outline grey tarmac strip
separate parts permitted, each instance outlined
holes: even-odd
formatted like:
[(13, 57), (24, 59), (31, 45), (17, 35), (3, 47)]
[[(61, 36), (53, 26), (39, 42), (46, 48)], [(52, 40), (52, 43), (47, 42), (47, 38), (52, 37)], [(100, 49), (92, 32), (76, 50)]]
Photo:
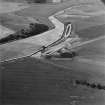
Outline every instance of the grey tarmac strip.
[[(81, 46), (94, 42), (102, 39), (105, 38), (105, 36), (102, 36), (88, 41), (85, 41), (75, 46), (70, 47), (72, 48), (75, 48)], [(31, 57), (33, 55), (34, 55), (42, 50), (42, 48), (39, 49), (35, 52), (28, 55), (19, 57), (17, 58), (9, 59), (4, 61), (0, 61), (0, 62), (4, 62), (18, 59), (22, 58)], [(54, 14), (55, 15), (50, 16), (53, 21), (53, 16), (55, 16), (64, 11), (65, 10), (67, 9), (65, 9), (59, 12)], [(72, 6), (71, 9), (73, 8)], [(70, 9), (69, 7), (68, 9)], [(62, 23), (61, 22), (61, 24), (62, 24)]]
[[(72, 47), (73, 48), (74, 48), (86, 45), (90, 43), (93, 43), (94, 42), (105, 38), (105, 36), (100, 36), (100, 37), (87, 41), (81, 43), (77, 45)], [(0, 61), (1, 63), (4, 62), (12, 61), (18, 59), (23, 58), (30, 57), (36, 54), (42, 50), (42, 48), (39, 49), (35, 52), (28, 55), (16, 58), (10, 59), (4, 61)], [(89, 61), (85, 59), (81, 59), (79, 60), (87, 62), (88, 61), (89, 63)], [(103, 63), (102, 65), (104, 65)], [(34, 58), (34, 57), (33, 56), (33, 58)], [(37, 59), (37, 58), (36, 57), (36, 59)]]

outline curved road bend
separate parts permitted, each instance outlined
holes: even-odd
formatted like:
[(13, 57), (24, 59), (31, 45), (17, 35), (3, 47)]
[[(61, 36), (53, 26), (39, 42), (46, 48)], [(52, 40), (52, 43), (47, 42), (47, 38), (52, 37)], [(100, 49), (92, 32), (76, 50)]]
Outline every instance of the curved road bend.
[(31, 43), (36, 45), (47, 46), (52, 43), (54, 42), (61, 37), (62, 34), (64, 29), (64, 24), (62, 23), (57, 19), (53, 16), (51, 16), (50, 15), (49, 20), (54, 24), (55, 28), (46, 32), (43, 33), (36, 36), (31, 37), (26, 39), (23, 39), (22, 42)]
[[(12, 47), (10, 46), (14, 46), (14, 50), (15, 49), (15, 45), (18, 46), (21, 42), (21, 45), (25, 43), (30, 44), (32, 44), (36, 46), (47, 46), (51, 44), (60, 38), (64, 30), (64, 24), (59, 21), (59, 20), (54, 17), (54, 15), (53, 15), (49, 17), (49, 20), (54, 24), (55, 28), (46, 32), (43, 33), (39, 35), (28, 38), (27, 39), (19, 40), (15, 42), (13, 42), (0, 46), (0, 49), (4, 49), (5, 50), (8, 46), (9, 51), (10, 50), (12, 49), (13, 51)], [(32, 50), (31, 54), (29, 53), (28, 55), (27, 53), (25, 54), (24, 50), (27, 50), (23, 48), (21, 52), (21, 50), (19, 50), (19, 53), (24, 52), (24, 53), (22, 56), (21, 54), (17, 56), (17, 55), (14, 57), (12, 57), (12, 56), (8, 58), (7, 56), (7, 59), (2, 60), (2, 59), (1, 57), (1, 62), (12, 60), (16, 59), (30, 56), (40, 51), (41, 49), (42, 51), (42, 47), (40, 48), (41, 47), (37, 48), (38, 47), (34, 48), (36, 47), (33, 48), (37, 50), (34, 50), (34, 53)], [(7, 52), (8, 54), (8, 51)]]
[[(27, 46), (25, 49), (22, 49), (18, 51), (19, 53), (23, 52), (25, 53), (21, 55), (20, 53), (18, 56), (7, 58), (9, 59), (5, 59), (2, 61), (7, 60), (16, 59), (24, 57), (30, 56), (37, 52), (38, 50), (42, 50), (39, 48), (42, 46), (44, 45), (47, 46), (50, 44), (51, 44), (61, 37), (62, 34), (64, 29), (64, 24), (62, 23), (53, 16), (55, 16), (63, 12), (65, 10), (61, 10), (63, 11), (58, 12), (53, 15), (49, 17), (49, 20), (54, 24), (55, 28), (51, 30), (48, 31), (36, 36), (31, 37), (26, 39), (20, 40), (15, 42), (15, 45), (13, 41), (10, 45), (9, 42), (7, 46), (2, 46), (4, 47), (1, 48), (6, 49), (6, 47), (9, 47), (7, 48), (12, 49), (11, 46), (8, 45), (16, 46), (14, 45), (18, 46), (18, 44), (22, 44), (21, 45), (25, 43), (30, 44), (32, 44), (34, 46), (36, 47), (34, 47), (33, 48), (34, 50), (28, 53), (23, 50), (26, 50), (27, 52), (26, 48), (27, 50)], [(36, 46), (40, 46), (40, 47), (38, 47)], [(82, 46), (82, 43), (81, 44)], [(8, 51), (7, 52), (8, 54)]]

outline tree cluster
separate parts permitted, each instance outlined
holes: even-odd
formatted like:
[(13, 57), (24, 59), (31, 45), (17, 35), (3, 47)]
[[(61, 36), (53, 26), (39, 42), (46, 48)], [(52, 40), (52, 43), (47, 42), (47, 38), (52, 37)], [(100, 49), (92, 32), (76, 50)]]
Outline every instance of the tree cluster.
[(28, 3), (46, 3), (48, 1), (44, 0), (27, 0)]
[(34, 23), (30, 23), (29, 28), (27, 29), (21, 29), (21, 30), (16, 32), (16, 33), (8, 35), (8, 36), (1, 39), (0, 40), (0, 44), (8, 43), (9, 42), (21, 39), (27, 38), (32, 36), (37, 35), (46, 31), (50, 28), (49, 27), (43, 24)]
[(77, 83), (75, 84), (82, 85), (92, 88), (102, 90), (100, 89), (105, 90), (105, 85), (103, 85), (99, 83), (95, 84), (97, 83), (91, 83), (87, 81), (83, 80), (85, 81), (81, 80), (76, 80), (75, 82)]

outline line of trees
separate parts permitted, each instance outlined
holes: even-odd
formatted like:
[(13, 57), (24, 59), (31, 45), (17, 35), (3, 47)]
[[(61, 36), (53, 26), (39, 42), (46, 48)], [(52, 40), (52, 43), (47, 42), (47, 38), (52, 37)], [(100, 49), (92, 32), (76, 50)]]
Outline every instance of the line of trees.
[(29, 3), (46, 3), (48, 1), (46, 0), (25, 0)]
[(35, 3), (44, 3), (48, 1), (46, 0), (4, 0), (2, 1), (13, 2), (22, 2)]

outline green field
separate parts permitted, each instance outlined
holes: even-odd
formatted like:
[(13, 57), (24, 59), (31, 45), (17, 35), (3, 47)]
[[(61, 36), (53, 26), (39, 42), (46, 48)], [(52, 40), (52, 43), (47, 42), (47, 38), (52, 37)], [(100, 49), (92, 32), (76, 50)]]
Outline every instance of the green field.
[[(18, 60), (5, 63), (2, 64), (3, 70), (3, 80), (5, 81), (3, 86), (3, 90), (2, 91), (5, 97), (4, 96), (3, 100), (6, 105), (12, 104), (10, 105), (17, 105), (17, 104), (21, 105), (25, 104), (26, 105), (35, 105), (33, 104), (42, 105), (66, 105), (74, 102), (74, 101), (80, 105), (104, 105), (105, 101), (104, 99), (105, 95), (105, 94), (104, 90), (93, 89), (85, 86), (80, 86), (75, 84), (75, 80), (85, 80), (90, 82), (91, 83), (100, 83), (100, 82), (103, 78), (104, 81), (104, 77), (102, 73), (101, 72), (97, 72), (93, 69), (88, 69), (85, 68), (87, 64), (82, 67), (81, 68), (77, 66), (78, 64), (74, 63), (74, 66), (76, 64), (77, 68), (72, 66), (70, 68), (71, 62), (72, 61), (60, 61), (64, 64), (60, 64), (57, 60), (55, 63), (57, 63), (53, 65), (51, 61), (48, 61), (44, 60), (44, 61), (33, 59), (35, 58), (27, 58), (23, 59), (18, 59)], [(67, 63), (67, 65), (63, 67), (62, 65)], [(105, 81), (102, 83), (104, 84), (105, 82)]]
[[(73, 59), (69, 59), (63, 60), (62, 59), (56, 60), (47, 60), (43, 59), (39, 60), (35, 58), (29, 57), (13, 60), (6, 62), (0, 64), (0, 70), (1, 78), (0, 82), (2, 85), (0, 91), (1, 94), (2, 92), (2, 104), (5, 105), (105, 105), (105, 89), (93, 88), (89, 86), (76, 84), (75, 80), (82, 80), (86, 81), (91, 84), (100, 84), (104, 86), (105, 86), (105, 30), (105, 21), (104, 19), (105, 15), (100, 15), (102, 16), (93, 17), (86, 19), (82, 19), (78, 18), (74, 19), (68, 18), (69, 19), (64, 19), (58, 18), (63, 22), (69, 21), (73, 20), (72, 21), (76, 27), (76, 32), (81, 38), (90, 40), (98, 37), (103, 36), (103, 39), (94, 42), (81, 47), (78, 50), (76, 49), (78, 56)], [(0, 16), (4, 22), (3, 24), (8, 27), (15, 28), (14, 30), (20, 28), (20, 23), (18, 27), (15, 25), (21, 21), (22, 27), (27, 23), (28, 25), (28, 21), (24, 18), (30, 16), (34, 18), (39, 20), (39, 22), (47, 24), (48, 26), (52, 28), (52, 24), (48, 20), (48, 16), (49, 16), (58, 11), (71, 6), (72, 5), (76, 4), (80, 4), (79, 2), (77, 3), (72, 1), (68, 1), (70, 2), (59, 4), (54, 5), (48, 4), (36, 5), (36, 4), (26, 9), (20, 11), (14, 12), (11, 16), (11, 13), (5, 14), (0, 15)], [(5, 44), (1, 46), (0, 47), (0, 59), (3, 60), (14, 57), (27, 55), (35, 51), (36, 51), (37, 47), (41, 47), (40, 46), (32, 44), (26, 43), (21, 42), (16, 42)]]

